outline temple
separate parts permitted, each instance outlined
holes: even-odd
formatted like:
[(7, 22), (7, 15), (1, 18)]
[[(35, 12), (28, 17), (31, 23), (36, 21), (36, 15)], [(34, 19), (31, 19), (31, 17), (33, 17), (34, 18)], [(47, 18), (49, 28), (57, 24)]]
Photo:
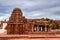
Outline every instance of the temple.
[[(7, 34), (22, 34), (35, 33), (48, 32), (52, 29), (51, 28), (49, 24), (48, 25), (49, 21), (42, 21), (41, 19), (28, 19), (24, 17), (20, 8), (14, 8), (8, 22), (7, 27)], [(42, 23), (44, 22), (44, 24)]]

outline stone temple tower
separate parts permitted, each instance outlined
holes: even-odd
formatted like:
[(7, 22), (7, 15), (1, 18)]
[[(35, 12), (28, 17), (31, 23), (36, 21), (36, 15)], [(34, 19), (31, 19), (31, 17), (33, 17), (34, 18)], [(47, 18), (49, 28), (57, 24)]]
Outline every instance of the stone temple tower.
[(26, 21), (25, 17), (23, 15), (22, 17), (22, 12), (20, 8), (17, 8), (13, 9), (13, 11), (9, 19), (7, 27), (7, 34), (22, 34), (24, 31), (24, 25), (23, 25)]

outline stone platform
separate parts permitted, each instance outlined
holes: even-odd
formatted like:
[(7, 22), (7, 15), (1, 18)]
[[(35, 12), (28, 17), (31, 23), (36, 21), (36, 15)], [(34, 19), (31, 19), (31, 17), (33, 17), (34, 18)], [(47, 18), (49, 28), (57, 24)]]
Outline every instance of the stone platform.
[(4, 34), (0, 34), (0, 40), (60, 40), (60, 34), (59, 34), (52, 32), (46, 32), (48, 33), (43, 32), (42, 33), (38, 33), (26, 34), (14, 35), (7, 35), (6, 33)]

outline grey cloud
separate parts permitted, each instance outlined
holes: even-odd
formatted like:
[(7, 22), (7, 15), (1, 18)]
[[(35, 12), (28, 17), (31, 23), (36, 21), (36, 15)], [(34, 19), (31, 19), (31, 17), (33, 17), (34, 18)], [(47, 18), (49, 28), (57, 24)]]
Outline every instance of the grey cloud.
[[(0, 13), (3, 13), (3, 14), (0, 15), (3, 15), (5, 13), (9, 13), (8, 14), (14, 9), (12, 8), (18, 7), (22, 9), (23, 13), (26, 17), (34, 18), (38, 18), (45, 17), (51, 18), (55, 19), (53, 18), (58, 19), (60, 18), (59, 12), (60, 14), (60, 0), (12, 0), (14, 1), (10, 0), (0, 0), (1, 5), (0, 6)], [(5, 2), (4, 3), (4, 1), (5, 1)], [(3, 6), (2, 7), (2, 5), (3, 5)], [(28, 15), (28, 16), (27, 17), (27, 15)]]

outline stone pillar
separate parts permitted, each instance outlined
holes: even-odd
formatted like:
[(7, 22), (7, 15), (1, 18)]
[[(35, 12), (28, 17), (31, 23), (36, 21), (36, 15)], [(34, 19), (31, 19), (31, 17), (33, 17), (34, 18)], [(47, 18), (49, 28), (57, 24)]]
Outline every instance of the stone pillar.
[(41, 31), (41, 26), (38, 26), (38, 29), (40, 33)]
[(49, 31), (49, 26), (47, 26), (47, 31)]
[(23, 25), (23, 35), (25, 32), (25, 25)]
[(13, 35), (14, 31), (14, 27), (12, 23), (11, 25), (11, 32)]
[(42, 30), (42, 25), (41, 27), (41, 32)]
[(33, 29), (34, 25), (32, 28), (32, 32), (34, 32), (34, 27)]
[(49, 25), (48, 30), (49, 31), (51, 31), (51, 27)]
[(19, 30), (21, 31), (18, 33), (23, 34), (24, 30), (23, 29), (23, 24), (20, 24), (19, 28), (20, 26)]
[(7, 33), (8, 34), (13, 34), (13, 25), (12, 24), (8, 24)]
[(47, 27), (45, 25), (45, 33), (47, 31)]
[(11, 34), (12, 29), (11, 31), (11, 25), (8, 24), (7, 30), (7, 34)]
[(39, 32), (39, 26), (37, 26), (37, 32)]

